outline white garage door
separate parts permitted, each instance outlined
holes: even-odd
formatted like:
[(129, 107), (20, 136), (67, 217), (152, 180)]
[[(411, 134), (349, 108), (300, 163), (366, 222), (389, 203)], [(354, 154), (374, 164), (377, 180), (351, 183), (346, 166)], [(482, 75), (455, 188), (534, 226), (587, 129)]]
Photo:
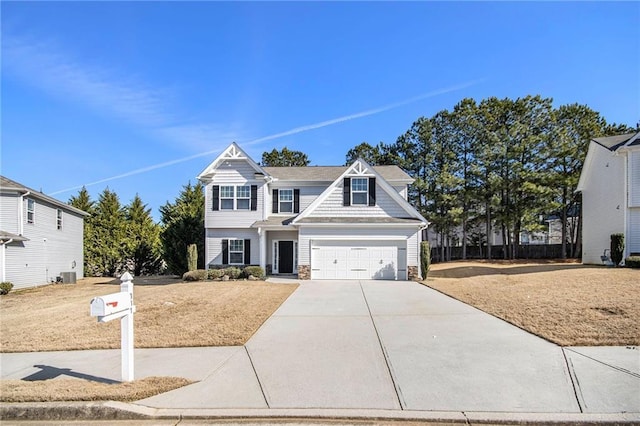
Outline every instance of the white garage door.
[(311, 244), (311, 279), (380, 279), (385, 280), (406, 279), (406, 242), (400, 241), (317, 241)]

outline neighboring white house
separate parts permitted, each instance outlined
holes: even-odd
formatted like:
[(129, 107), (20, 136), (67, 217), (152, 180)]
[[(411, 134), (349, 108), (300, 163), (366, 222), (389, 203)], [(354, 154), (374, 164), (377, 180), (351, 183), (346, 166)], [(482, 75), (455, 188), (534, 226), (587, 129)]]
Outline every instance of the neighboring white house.
[(583, 219), (582, 242), (583, 251), (582, 256), (583, 263), (594, 264), (602, 264), (601, 257), (606, 249), (610, 249), (610, 235), (614, 233), (625, 233), (625, 248), (624, 257), (635, 254), (640, 254), (640, 133), (592, 139), (590, 144), (577, 189), (582, 192)]
[(419, 253), (421, 231), (429, 224), (407, 201), (407, 188), (414, 180), (397, 166), (371, 166), (361, 159), (348, 166), (326, 167), (261, 167), (234, 142), (197, 177), (205, 186), (205, 262), (210, 268), (219, 265), (260, 265), (270, 274), (298, 274), (300, 279), (380, 279), (399, 280), (420, 278)]
[(40, 192), (29, 188), (5, 177), (0, 175), (0, 280), (14, 283), (14, 288), (22, 288), (40, 285), (56, 281), (64, 273), (68, 280), (74, 272), (77, 279), (83, 278), (83, 220), (88, 214)]

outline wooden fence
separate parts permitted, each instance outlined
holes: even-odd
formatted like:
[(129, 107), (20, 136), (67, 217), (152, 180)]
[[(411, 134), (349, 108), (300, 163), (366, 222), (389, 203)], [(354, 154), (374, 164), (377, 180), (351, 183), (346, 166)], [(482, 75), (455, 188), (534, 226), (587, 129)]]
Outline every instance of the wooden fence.
[[(562, 244), (532, 244), (530, 245), (519, 245), (517, 252), (518, 254), (517, 259), (554, 259), (561, 258), (562, 248)], [(486, 259), (486, 247), (482, 247), (482, 252), (478, 246), (467, 246), (466, 254), (468, 259)], [(451, 260), (457, 260), (462, 259), (462, 246), (447, 248), (451, 253)], [(504, 252), (502, 246), (493, 246), (491, 251), (492, 253), (491, 259), (504, 259)], [(437, 262), (441, 261), (442, 250), (438, 247), (431, 247), (432, 262)]]

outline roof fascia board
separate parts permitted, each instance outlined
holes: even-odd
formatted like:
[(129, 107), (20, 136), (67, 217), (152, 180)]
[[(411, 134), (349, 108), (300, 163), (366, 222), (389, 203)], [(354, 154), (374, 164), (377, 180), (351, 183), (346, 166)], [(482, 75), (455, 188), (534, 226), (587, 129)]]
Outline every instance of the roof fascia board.
[(232, 142), (224, 151), (197, 176), (200, 181), (204, 181), (210, 178), (215, 172), (220, 163), (226, 160), (243, 160), (250, 164), (253, 169), (257, 172), (265, 175), (265, 177), (270, 176), (235, 142)]
[(298, 224), (299, 220), (305, 218), (319, 206), (332, 192), (344, 178), (348, 176), (360, 165), (360, 170), (366, 169), (367, 173), (361, 176), (371, 176), (376, 177), (376, 183), (395, 201), (409, 214), (424, 223), (425, 226), (430, 223), (399, 194), (395, 190), (387, 181), (383, 178), (365, 161), (361, 158), (359, 158), (349, 167), (319, 196), (299, 215), (291, 223)]

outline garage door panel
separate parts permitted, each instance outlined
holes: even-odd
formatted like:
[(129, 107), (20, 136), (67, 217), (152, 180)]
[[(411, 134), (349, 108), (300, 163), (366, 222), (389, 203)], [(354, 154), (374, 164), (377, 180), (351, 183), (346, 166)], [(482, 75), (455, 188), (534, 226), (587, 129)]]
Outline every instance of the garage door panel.
[(399, 246), (407, 243), (399, 241), (320, 241), (312, 245), (312, 279), (377, 279), (386, 280), (403, 279), (406, 275), (406, 266), (399, 267), (402, 258), (406, 259), (406, 250)]

